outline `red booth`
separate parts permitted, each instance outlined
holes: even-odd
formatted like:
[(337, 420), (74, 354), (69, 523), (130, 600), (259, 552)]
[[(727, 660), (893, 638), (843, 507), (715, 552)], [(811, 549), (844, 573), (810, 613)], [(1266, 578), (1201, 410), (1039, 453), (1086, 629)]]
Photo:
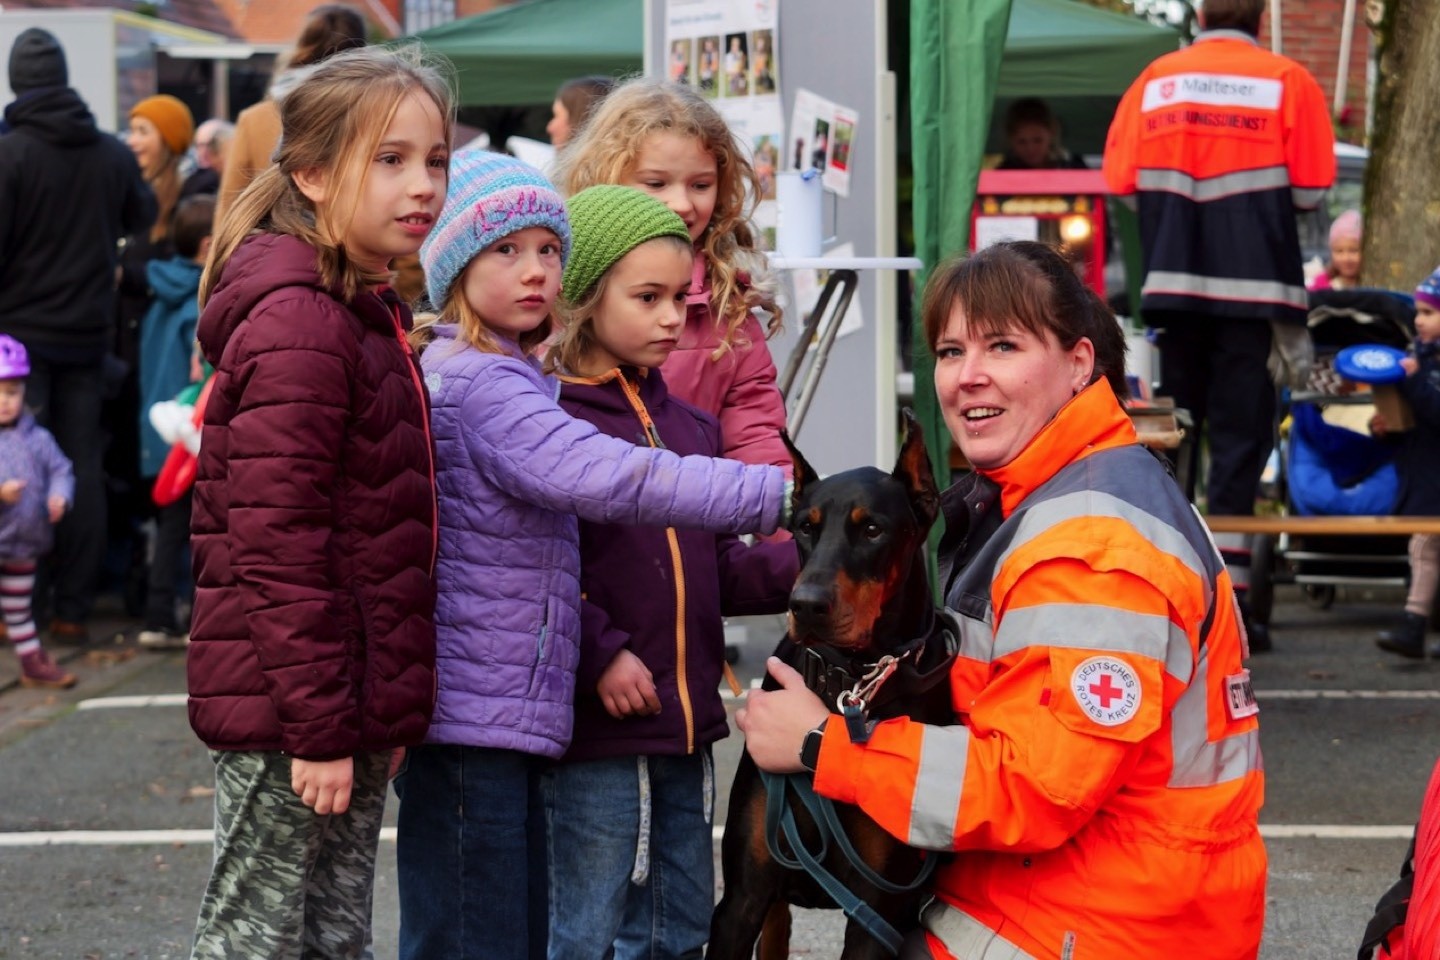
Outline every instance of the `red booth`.
[(1074, 169), (1039, 169), (1031, 170), (988, 170), (980, 172), (976, 203), (972, 207), (971, 251), (1002, 240), (1036, 240), (1061, 246), (1076, 265), (1088, 285), (1102, 297), (1106, 296), (1104, 276), (1107, 249), (1106, 186), (1100, 170)]

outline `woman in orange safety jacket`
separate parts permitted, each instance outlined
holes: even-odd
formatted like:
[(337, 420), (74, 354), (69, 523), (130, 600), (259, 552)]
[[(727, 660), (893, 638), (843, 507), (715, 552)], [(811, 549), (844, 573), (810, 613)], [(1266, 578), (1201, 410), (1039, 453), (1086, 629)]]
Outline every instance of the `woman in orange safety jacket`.
[(866, 744), (857, 744), (788, 666), (770, 661), (781, 690), (751, 692), (737, 719), (760, 768), (795, 773), (806, 734), (819, 729), (819, 753), (809, 750), (819, 794), (858, 805), (892, 834), (913, 846), (958, 854), (941, 862), (910, 955), (963, 960), (1082, 960), (1117, 957), (1255, 958), (1262, 935), (1266, 857), (1256, 822), (1264, 787), (1255, 702), (1242, 660), (1246, 652), (1231, 582), (1203, 522), (1158, 459), (1141, 446), (1124, 409), (1124, 341), (1115, 319), (1056, 252), (1040, 243), (999, 244), (936, 271), (926, 290), (922, 319), (936, 359), (935, 385), (946, 423), (973, 469), (941, 499), (948, 527), (940, 552), (945, 605), (960, 641), (950, 677), (956, 724), (941, 727), (900, 719), (880, 723)]

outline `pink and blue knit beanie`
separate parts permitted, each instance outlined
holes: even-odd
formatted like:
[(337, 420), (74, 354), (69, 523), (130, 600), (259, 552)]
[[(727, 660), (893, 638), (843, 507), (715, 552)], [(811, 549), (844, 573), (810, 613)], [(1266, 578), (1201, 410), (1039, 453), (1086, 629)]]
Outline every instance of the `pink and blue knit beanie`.
[(540, 171), (508, 155), (483, 151), (457, 153), (451, 159), (447, 197), (442, 212), (420, 251), (430, 302), (439, 309), (452, 285), (475, 256), (498, 240), (528, 227), (541, 226), (553, 231), (561, 241), (563, 262), (569, 257), (571, 232), (564, 201)]
[(1440, 311), (1440, 267), (1437, 267), (1433, 273), (1418, 285), (1413, 295), (1417, 301), (1423, 302)]

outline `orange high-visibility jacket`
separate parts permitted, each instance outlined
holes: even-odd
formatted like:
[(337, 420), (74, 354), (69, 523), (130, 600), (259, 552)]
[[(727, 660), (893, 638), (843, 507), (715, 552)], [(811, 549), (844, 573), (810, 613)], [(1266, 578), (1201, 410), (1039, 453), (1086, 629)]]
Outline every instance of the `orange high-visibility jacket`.
[(1165, 310), (1303, 323), (1307, 307), (1295, 211), (1315, 207), (1335, 177), (1334, 138), (1325, 96), (1314, 79), (1299, 63), (1261, 49), (1250, 35), (1232, 29), (1203, 32), (1191, 46), (1155, 60), (1137, 79), (1120, 102), (1108, 134), (1103, 169), (1110, 191), (1137, 203), (1145, 263), (1141, 311)]
[(939, 865), (925, 922), (936, 956), (1098, 960), (1118, 957), (1255, 958), (1262, 933), (1266, 858), (1256, 822), (1264, 791), (1256, 708), (1242, 660), (1241, 628), (1229, 578), (1202, 521), (1155, 457), (1138, 445), (1132, 425), (1103, 379), (1070, 401), (1013, 462), (977, 481), (961, 505), (947, 492), (946, 513), (952, 531), (1000, 509), (1003, 520), (982, 545), (967, 544), (965, 561), (946, 591), (946, 605), (957, 624), (961, 647), (950, 676), (958, 725), (943, 728), (900, 719), (879, 723), (867, 745), (851, 744), (842, 721), (827, 723), (815, 778), (817, 793), (859, 806), (896, 837), (916, 847), (959, 853)]

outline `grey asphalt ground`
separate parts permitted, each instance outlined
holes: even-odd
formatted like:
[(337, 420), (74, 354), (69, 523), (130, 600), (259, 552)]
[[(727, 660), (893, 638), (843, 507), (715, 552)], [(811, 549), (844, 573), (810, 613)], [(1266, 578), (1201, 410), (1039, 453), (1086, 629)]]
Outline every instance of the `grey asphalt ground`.
[[(0, 958), (184, 958), (210, 863), (209, 842), (132, 842), (131, 831), (183, 829), (205, 831), (211, 826), (211, 770), (207, 754), (190, 733), (182, 705), (118, 706), (106, 698), (181, 694), (184, 690), (183, 653), (135, 652), (130, 644), (100, 643), (87, 652), (62, 651), (83, 680), (73, 691), (28, 691), (13, 685), (14, 659), (6, 650), (0, 659)], [(1431, 767), (1440, 751), (1440, 662), (1400, 663), (1373, 648), (1373, 631), (1399, 611), (1399, 595), (1346, 593), (1330, 611), (1313, 610), (1294, 592), (1281, 592), (1274, 617), (1275, 651), (1250, 662), (1262, 709), (1262, 739), (1267, 769), (1267, 803), (1261, 815), (1271, 862), (1263, 960), (1351, 958), (1374, 902), (1396, 875)], [(382, 843), (374, 921), (376, 957), (394, 957), (398, 927), (393, 842)], [(833, 911), (801, 911), (791, 952), (797, 957), (834, 957), (839, 953), (841, 917)], [(774, 622), (752, 623), (739, 668), (744, 682), (756, 676), (774, 639)], [(717, 749), (719, 783), (727, 785), (741, 744), (734, 736)], [(1379, 828), (1380, 837), (1353, 836), (1357, 827)], [(42, 833), (67, 842), (39, 844)]]

